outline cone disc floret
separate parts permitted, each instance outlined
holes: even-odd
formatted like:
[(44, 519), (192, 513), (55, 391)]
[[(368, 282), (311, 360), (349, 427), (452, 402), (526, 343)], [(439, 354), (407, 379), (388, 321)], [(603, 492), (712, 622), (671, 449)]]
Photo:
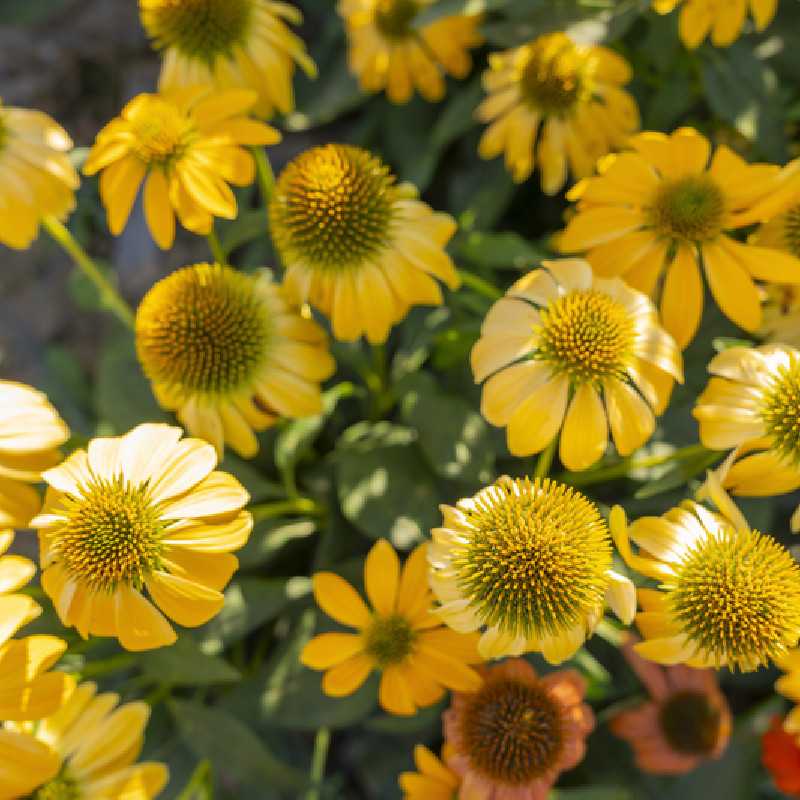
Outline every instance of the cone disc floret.
[(610, 377), (623, 377), (631, 357), (634, 340), (633, 322), (623, 305), (605, 293), (595, 290), (573, 290), (553, 302), (541, 312), (541, 326), (538, 357), (552, 365), (555, 371), (565, 373), (575, 382), (597, 381)]
[(255, 10), (253, 0), (155, 0), (151, 0), (142, 9), (142, 23), (157, 48), (173, 47), (188, 57), (205, 61), (212, 66), (217, 57), (230, 57), (235, 46), (245, 42)]
[[(783, 237), (785, 246), (793, 256), (800, 257), (800, 203), (789, 209), (785, 214), (783, 220)], [(2, 122), (0, 119), (0, 146), (2, 143)]]
[(62, 774), (43, 785), (33, 794), (31, 800), (81, 800), (81, 792), (76, 782), (63, 773)]
[(375, 15), (375, 23), (377, 27), (387, 38), (394, 39), (406, 38), (412, 34), (411, 23), (419, 12), (421, 6), (414, 0), (378, 0)]
[(194, 124), (181, 110), (171, 103), (155, 95), (143, 95), (131, 112), (129, 121), (132, 137), (131, 148), (134, 154), (145, 164), (159, 166), (167, 170), (182, 157), (197, 135)]
[(658, 189), (651, 209), (652, 223), (657, 232), (667, 238), (683, 240), (691, 242), (702, 242), (714, 239), (721, 232), (725, 206), (724, 194), (714, 180), (705, 174), (687, 176), (666, 182)]
[(493, 487), (478, 494), (469, 508), (462, 508), (471, 528), (470, 542), (452, 559), (461, 591), (485, 623), (511, 634), (530, 638), (563, 632), (602, 605), (611, 559), (608, 529), (594, 505), (572, 489), (549, 480), (503, 478)]
[(590, 91), (587, 80), (585, 60), (580, 54), (575, 44), (562, 34), (558, 33), (539, 37), (529, 48), (526, 62), (522, 72), (521, 89), (523, 95), (534, 109), (550, 114), (563, 115), (577, 107)]
[(375, 616), (364, 632), (365, 640), (365, 651), (374, 658), (377, 665), (382, 668), (403, 662), (413, 650), (415, 638), (415, 632), (405, 617), (401, 615), (392, 615), (387, 617)]
[(360, 265), (390, 244), (394, 214), (395, 179), (379, 159), (360, 148), (342, 145), (327, 145), (304, 152), (288, 165), (281, 174), (270, 208), (271, 230), (280, 250), (291, 255), (291, 259), (312, 268), (337, 270)]
[(690, 549), (676, 568), (674, 586), (668, 589), (667, 598), (672, 614), (698, 652), (713, 662), (748, 670), (765, 663), (795, 645), (800, 635), (800, 570), (788, 551), (770, 537), (749, 529), (735, 530), (730, 525), (722, 525), (717, 534), (706, 537)]
[(673, 694), (659, 709), (659, 723), (666, 739), (674, 750), (687, 755), (708, 756), (716, 749), (719, 740), (720, 724), (722, 715), (719, 706), (711, 702), (707, 694), (701, 691), (683, 690)]
[(232, 393), (249, 387), (265, 357), (271, 336), (270, 314), (264, 299), (258, 292), (255, 278), (218, 265), (200, 264), (180, 269), (156, 284), (145, 297), (137, 313), (136, 328), (137, 352), (146, 374), (152, 381), (181, 387), (191, 391), (216, 395)]
[(775, 377), (765, 392), (761, 414), (767, 432), (772, 438), (774, 448), (792, 463), (800, 463), (800, 359), (793, 357), (789, 366), (780, 366)]

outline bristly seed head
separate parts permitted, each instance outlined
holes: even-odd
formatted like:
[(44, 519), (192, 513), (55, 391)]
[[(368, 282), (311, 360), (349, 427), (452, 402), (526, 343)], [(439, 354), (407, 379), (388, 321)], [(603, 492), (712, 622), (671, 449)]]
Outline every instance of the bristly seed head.
[(458, 549), (453, 559), (461, 591), (484, 622), (511, 634), (537, 638), (561, 633), (601, 608), (608, 583), (607, 571), (611, 565), (611, 550), (608, 529), (595, 506), (573, 489), (546, 479), (512, 479), (505, 477), (477, 495), (470, 507), (461, 507), (469, 523), (463, 532), (469, 542)]
[(765, 390), (761, 413), (761, 417), (767, 432), (772, 440), (772, 448), (792, 464), (800, 464), (800, 359), (793, 357), (789, 367), (780, 367), (769, 387)]
[(523, 786), (542, 776), (556, 765), (563, 751), (564, 737), (560, 706), (543, 685), (511, 679), (487, 681), (481, 689), (469, 698), (461, 723), (461, 735), (471, 767), (488, 779), (513, 786)]
[[(800, 258), (800, 203), (787, 210), (783, 217), (783, 238), (784, 244), (788, 251), (796, 257)], [(2, 142), (2, 134), (0, 128), (0, 145)]]
[(706, 174), (688, 176), (665, 182), (659, 188), (650, 209), (651, 223), (657, 233), (666, 238), (694, 242), (705, 242), (716, 238), (722, 229), (725, 206), (724, 195), (715, 181)]
[(160, 97), (153, 95), (141, 95), (127, 119), (133, 136), (131, 143), (132, 152), (146, 165), (159, 167), (168, 173), (181, 158), (197, 136), (197, 131), (193, 122), (174, 105)]
[(76, 782), (63, 772), (55, 778), (41, 786), (32, 795), (31, 800), (81, 800), (82, 793)]
[(378, 29), (389, 39), (402, 39), (414, 35), (410, 25), (421, 9), (417, 0), (378, 0), (375, 15), (375, 22)]
[(659, 713), (659, 723), (666, 739), (675, 751), (689, 755), (709, 756), (714, 750), (719, 740), (722, 715), (719, 707), (712, 703), (706, 693), (699, 691), (686, 690), (673, 694), (661, 707)]
[(380, 668), (403, 662), (412, 652), (415, 640), (415, 633), (406, 619), (398, 614), (386, 617), (375, 615), (364, 633), (365, 639), (365, 650), (375, 661)]
[(281, 174), (270, 204), (270, 229), (285, 263), (301, 262), (310, 268), (339, 270), (362, 265), (390, 244), (395, 213), (395, 179), (380, 160), (366, 151), (356, 147), (332, 144), (313, 148), (303, 153), (287, 165)]
[(800, 568), (786, 549), (769, 536), (748, 529), (736, 530), (725, 524), (714, 535), (709, 535), (692, 546), (675, 569), (675, 578), (665, 585), (670, 610), (699, 654), (718, 664), (748, 671), (768, 662), (795, 645), (800, 637)]
[(255, 13), (254, 0), (159, 0), (159, 2), (151, 2), (141, 10), (142, 25), (158, 49), (173, 47), (188, 58), (200, 60), (211, 66), (218, 57), (230, 57), (235, 47), (246, 42), (252, 19)]
[(574, 43), (563, 34), (556, 33), (541, 36), (530, 46), (520, 85), (523, 96), (536, 111), (554, 115), (566, 115), (580, 104), (591, 92), (587, 77), (585, 60)]
[(257, 289), (257, 278), (219, 265), (199, 264), (180, 269), (155, 284), (144, 298), (137, 312), (136, 325), (137, 352), (144, 371), (150, 380), (192, 392), (224, 396), (250, 387), (269, 350), (272, 327), (268, 305)]

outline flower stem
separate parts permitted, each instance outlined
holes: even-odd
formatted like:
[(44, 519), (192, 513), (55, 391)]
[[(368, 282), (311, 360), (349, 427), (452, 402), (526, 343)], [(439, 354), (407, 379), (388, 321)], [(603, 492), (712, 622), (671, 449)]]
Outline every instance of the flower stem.
[(558, 440), (558, 436), (555, 436), (551, 442), (547, 446), (540, 454), (536, 463), (534, 474), (534, 478), (543, 478), (548, 476), (554, 456), (556, 447)]
[(254, 505), (249, 508), (255, 522), (291, 514), (300, 515), (322, 516), (325, 512), (325, 508), (314, 499), (306, 497), (296, 497), (290, 499)]
[(370, 419), (374, 422), (379, 421), (391, 409), (393, 402), (389, 380), (386, 348), (384, 344), (370, 345), (372, 363), (370, 368), (364, 370), (363, 377), (371, 398)]
[(264, 206), (268, 206), (275, 184), (275, 176), (268, 157), (263, 147), (254, 147), (252, 150), (255, 160), (258, 180)]
[(132, 310), (116, 289), (63, 223), (54, 217), (49, 216), (42, 219), (42, 225), (51, 237), (72, 259), (77, 266), (95, 286), (99, 293), (105, 307), (117, 316), (122, 323), (132, 329), (136, 320)]
[(458, 270), (458, 273), (464, 285), (469, 287), (478, 293), (495, 302), (503, 296), (503, 292), (484, 279), (478, 276), (464, 270)]
[(310, 775), (312, 785), (306, 795), (306, 800), (319, 800), (321, 795), (320, 791), (324, 776), (331, 735), (328, 727), (322, 727), (318, 729), (315, 739), (315, 743)]
[[(199, 763), (186, 786), (176, 800), (195, 800), (200, 796), (199, 791), (205, 787), (211, 774), (211, 764), (209, 760), (205, 759)], [(208, 796), (204, 791), (203, 796)]]
[(214, 259), (218, 264), (223, 265), (227, 264), (227, 259), (218, 236), (212, 225), (212, 230), (208, 233), (207, 238), (210, 250)]

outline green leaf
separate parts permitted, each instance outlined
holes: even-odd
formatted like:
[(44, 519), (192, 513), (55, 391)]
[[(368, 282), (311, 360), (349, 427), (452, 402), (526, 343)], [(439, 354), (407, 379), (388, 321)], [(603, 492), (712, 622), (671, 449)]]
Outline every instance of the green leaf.
[(257, 239), (262, 237), (266, 238), (268, 234), (268, 222), (266, 213), (263, 208), (241, 210), (235, 220), (220, 226), (220, 237), (223, 253), (227, 256), (236, 249)]
[(420, 446), (433, 470), (445, 479), (479, 483), (491, 483), (494, 458), (490, 432), (482, 417), (466, 402), (460, 398), (441, 392), (435, 380), (428, 373), (419, 373), (406, 379), (402, 386), (406, 394), (402, 403), (402, 416), (404, 421), (418, 432)]
[(233, 716), (220, 709), (206, 707), (194, 702), (174, 700), (170, 702), (170, 710), (174, 718), (182, 739), (198, 758), (209, 760), (213, 766), (214, 774), (228, 788), (244, 785), (256, 786), (265, 785), (299, 793), (307, 786), (307, 779), (302, 772), (276, 758), (265, 746), (249, 727)]
[(344, 516), (370, 538), (388, 537), (397, 548), (409, 548), (424, 537), (430, 529), (439, 523), (438, 505), (439, 495), (432, 472), (415, 446), (416, 434), (409, 429), (382, 423), (375, 425), (360, 423), (346, 431), (339, 443), (336, 454), (336, 471), (338, 495)]
[(139, 656), (139, 662), (143, 674), (160, 684), (172, 686), (201, 686), (225, 683), (234, 683), (241, 678), (241, 674), (223, 659), (204, 653), (193, 639), (187, 636), (181, 636), (174, 645), (145, 653)]
[(204, 626), (198, 633), (199, 645), (204, 653), (213, 655), (221, 652), (229, 645), (241, 639), (266, 622), (276, 617), (292, 603), (309, 595), (311, 587), (310, 579), (303, 576), (292, 578), (269, 578), (241, 577), (233, 581), (225, 591), (225, 604), (220, 614)]
[(460, 14), (477, 14), (502, 9), (509, 4), (509, 0), (438, 0), (413, 19), (413, 28), (420, 29), (439, 19), (448, 16)]
[(246, 545), (240, 550), (236, 554), (243, 569), (266, 565), (294, 543), (301, 543), (317, 532), (317, 522), (309, 519), (284, 519), (276, 518), (262, 521), (256, 524)]
[(140, 367), (135, 351), (133, 339), (129, 331), (124, 331), (110, 337), (103, 347), (99, 358), (95, 388), (94, 403), (99, 420), (110, 425), (115, 433), (122, 434), (144, 421), (155, 422), (170, 422), (170, 418), (156, 403), (149, 384)]
[(516, 269), (521, 271), (531, 268), (550, 255), (547, 251), (533, 244), (515, 232), (498, 232), (472, 231), (461, 239), (458, 244), (458, 251), (462, 258), (478, 266), (488, 269)]
[(66, 6), (69, 0), (3, 0), (0, 10), (0, 24), (5, 25), (21, 24), (19, 25), (35, 24), (43, 21)]

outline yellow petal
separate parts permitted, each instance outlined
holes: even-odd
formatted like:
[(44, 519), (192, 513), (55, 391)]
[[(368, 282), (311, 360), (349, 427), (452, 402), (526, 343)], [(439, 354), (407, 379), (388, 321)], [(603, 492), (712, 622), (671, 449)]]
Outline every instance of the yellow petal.
[(316, 601), (320, 608), (330, 617), (343, 624), (357, 628), (362, 628), (369, 624), (371, 617), (369, 610), (360, 596), (350, 584), (338, 575), (330, 572), (320, 572), (313, 575), (313, 590)]
[(558, 432), (564, 418), (567, 403), (569, 383), (566, 377), (560, 376), (538, 387), (520, 405), (514, 413), (509, 423), (507, 431), (508, 447), (513, 455), (524, 456), (539, 452), (551, 442)]
[(388, 616), (394, 613), (396, 604), (400, 569), (398, 557), (391, 545), (384, 539), (380, 539), (371, 549), (365, 561), (364, 570), (364, 579), (367, 596), (376, 613), (382, 616)]
[(359, 654), (352, 657), (328, 670), (324, 675), (322, 681), (322, 689), (325, 694), (336, 697), (347, 696), (358, 690), (367, 678), (373, 667), (373, 660), (364, 654)]
[(585, 382), (576, 390), (566, 415), (560, 439), (559, 456), (567, 470), (576, 471), (587, 469), (603, 456), (608, 442), (608, 427), (605, 410), (598, 394), (591, 384)]
[(674, 259), (667, 272), (662, 295), (660, 309), (664, 326), (674, 338), (679, 347), (683, 349), (690, 343), (697, 331), (702, 315), (704, 291), (699, 269), (692, 250), (688, 246), (680, 245)]
[(364, 641), (361, 636), (355, 634), (339, 633), (325, 633), (315, 637), (306, 644), (300, 656), (300, 662), (314, 670), (326, 670), (345, 661), (360, 652), (364, 649)]
[(163, 250), (171, 249), (175, 236), (175, 215), (170, 202), (168, 182), (162, 170), (158, 169), (153, 169), (147, 179), (145, 185), (143, 203), (146, 222), (157, 245)]
[(646, 442), (652, 434), (655, 427), (655, 418), (650, 407), (637, 391), (621, 381), (610, 379), (603, 385), (611, 430), (615, 445), (620, 455), (625, 456), (629, 455)]
[(219, 613), (224, 604), (224, 597), (220, 592), (190, 580), (161, 571), (155, 571), (146, 582), (149, 593), (157, 606), (171, 619), (186, 627), (196, 627), (204, 624)]
[(409, 716), (416, 713), (416, 706), (413, 698), (413, 694), (403, 670), (395, 665), (385, 669), (382, 674), (379, 689), (379, 702), (383, 709), (394, 715)]
[(126, 649), (132, 651), (142, 651), (166, 646), (174, 643), (177, 637), (170, 624), (160, 612), (136, 590), (126, 585), (118, 589), (115, 595), (115, 617), (120, 644)]

